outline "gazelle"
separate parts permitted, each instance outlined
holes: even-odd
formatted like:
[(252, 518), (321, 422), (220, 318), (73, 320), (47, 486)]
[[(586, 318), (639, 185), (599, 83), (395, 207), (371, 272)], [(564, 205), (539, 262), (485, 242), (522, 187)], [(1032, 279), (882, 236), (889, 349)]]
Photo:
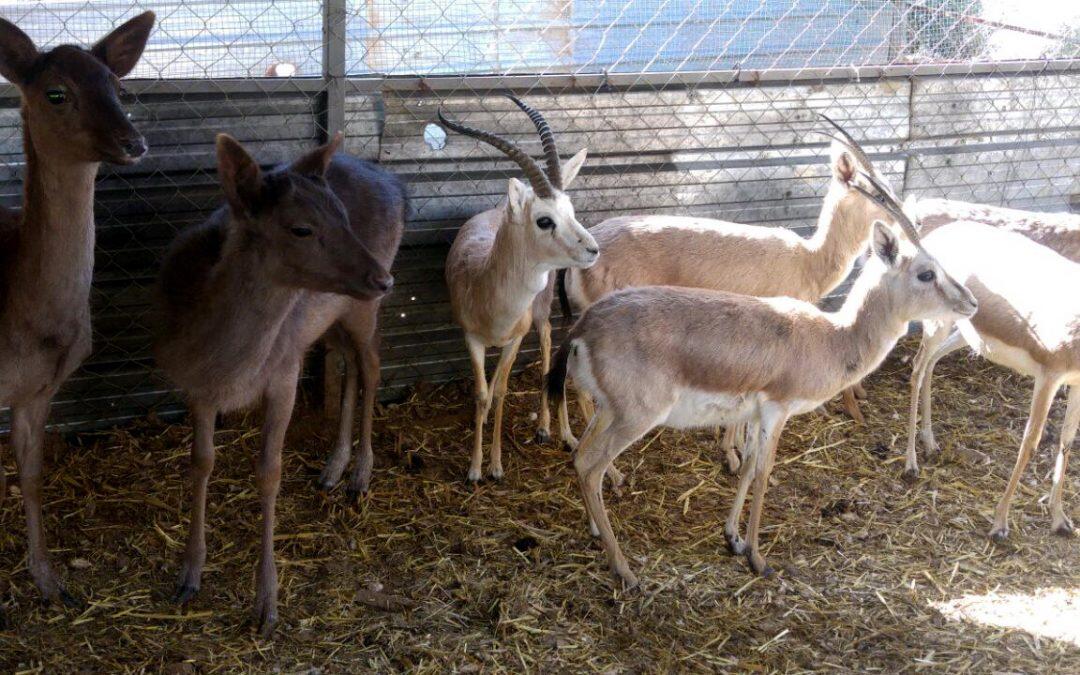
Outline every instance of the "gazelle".
[[(597, 408), (573, 457), (592, 531), (600, 536), (613, 571), (629, 587), (638, 583), (615, 538), (602, 501), (601, 483), (604, 472), (621, 452), (657, 425), (679, 428), (750, 423), (737, 493), (724, 529), (732, 552), (746, 554), (755, 573), (771, 574), (757, 543), (764, 498), (780, 435), (789, 417), (808, 412), (873, 371), (906, 331), (909, 320), (952, 320), (973, 315), (977, 304), (970, 292), (947, 274), (938, 261), (919, 244), (914, 224), (900, 218), (910, 243), (880, 221), (873, 223), (872, 255), (839, 312), (826, 313), (807, 302), (790, 298), (760, 298), (724, 292), (666, 286), (631, 288), (609, 294), (591, 306), (571, 331), (555, 357), (548, 393), (558, 401), (563, 395), (567, 374), (594, 399)], [(740, 513), (752, 479), (754, 492), (746, 542), (739, 537)]]
[(1072, 444), (1080, 421), (1080, 344), (1080, 300), (1068, 292), (1055, 291), (1080, 287), (1080, 265), (1016, 232), (976, 222), (957, 221), (940, 226), (924, 238), (925, 244), (958, 278), (968, 284), (980, 304), (975, 317), (959, 322), (943, 320), (923, 322), (923, 337), (912, 368), (909, 431), (905, 472), (910, 476), (917, 475), (916, 428), (920, 403), (922, 413), (921, 442), (929, 451), (938, 449), (931, 425), (931, 382), (934, 365), (944, 356), (967, 345), (981, 356), (1035, 380), (1029, 415), (1012, 475), (996, 508), (990, 536), (998, 541), (1008, 537), (1008, 509), (1020, 478), (1040, 440), (1052, 402), (1060, 386), (1069, 385), (1067, 408), (1057, 450), (1050, 503), (1052, 532), (1069, 535), (1074, 529), (1062, 506), (1062, 489)]
[[(487, 143), (504, 153), (520, 167), (530, 183), (526, 186), (514, 177), (509, 179), (505, 203), (472, 217), (461, 227), (447, 256), (446, 275), (454, 319), (463, 329), (475, 377), (475, 430), (468, 479), (475, 482), (482, 478), (483, 428), (490, 409), (495, 406), (489, 473), (492, 478), (502, 478), (501, 445), (503, 403), (510, 371), (521, 343), (533, 318), (538, 319), (544, 373), (547, 369), (552, 335), (549, 321), (551, 273), (556, 269), (586, 267), (594, 264), (600, 254), (594, 238), (577, 220), (567, 189), (577, 175), (587, 155), (583, 148), (563, 165), (559, 158), (553, 135), (542, 115), (514, 97), (510, 97), (533, 121), (541, 137), (547, 165), (546, 174), (537, 162), (513, 143), (494, 134), (451, 121), (439, 111), (438, 117), (444, 127)], [(490, 385), (485, 374), (485, 349), (491, 345), (503, 349)], [(547, 397), (542, 395), (539, 436), (542, 440), (548, 433)]]
[[(830, 146), (831, 179), (822, 206), (814, 235), (808, 240), (785, 228), (746, 225), (711, 219), (664, 215), (623, 216), (609, 219), (589, 229), (605, 253), (593, 267), (567, 271), (564, 288), (572, 306), (582, 310), (616, 289), (650, 285), (669, 285), (745, 294), (759, 297), (784, 296), (817, 303), (847, 277), (858, 255), (866, 249), (874, 220), (888, 217), (879, 207), (862, 196), (856, 189), (858, 170), (875, 171), (857, 143), (838, 125), (824, 117), (839, 133)], [(735, 473), (740, 463), (734, 449), (734, 429), (729, 428), (723, 444), (730, 470)], [(845, 406), (854, 418), (863, 421), (853, 390), (845, 390)], [(560, 406), (560, 426), (564, 441), (574, 446), (575, 442)]]
[[(379, 369), (367, 360), (375, 353), (375, 309), (394, 281), (388, 272), (403, 231), (405, 190), (395, 175), (366, 162), (336, 152), (341, 135), (289, 165), (264, 172), (236, 141), (224, 134), (217, 137), (219, 176), (228, 202), (204, 223), (181, 233), (168, 252), (159, 277), (164, 323), (155, 347), (160, 366), (185, 393), (193, 420), (191, 480), (193, 488), (190, 531), (176, 590), (177, 602), (186, 603), (199, 591), (205, 559), (205, 501), (214, 459), (213, 437), (216, 414), (263, 403), (262, 447), (255, 471), (263, 519), (255, 612), (262, 633), (268, 635), (277, 619), (277, 577), (273, 546), (275, 507), (280, 482), (282, 445), (293, 409), (297, 383), (305, 350), (332, 327), (355, 342), (364, 362), (364, 453), (369, 453), (371, 424), (368, 399), (373, 397)], [(342, 414), (342, 437), (350, 437), (351, 414)], [(350, 385), (355, 396), (355, 366)]]
[(937, 198), (912, 198), (907, 201), (905, 208), (918, 214), (924, 236), (942, 226), (957, 221), (976, 222), (1024, 235), (1030, 239), (1051, 249), (1074, 262), (1080, 263), (1080, 214), (1065, 212), (1052, 213), (1027, 211)]
[[(42, 523), (42, 448), (50, 402), (62, 384), (91, 352), (91, 329), (89, 300), (94, 258), (94, 180), (101, 162), (132, 165), (148, 150), (142, 136), (129, 121), (121, 105), (119, 80), (133, 69), (140, 58), (156, 17), (147, 11), (121, 25), (89, 49), (65, 44), (41, 53), (27, 35), (11, 23), (0, 18), (0, 74), (20, 89), (26, 164), (21, 212), (0, 207), (0, 405), (12, 407), (12, 444), (18, 466), (28, 534), (28, 558), (31, 575), (45, 599), (76, 603), (62, 586), (49, 561)], [(0, 497), (6, 492), (4, 471), (0, 465)]]

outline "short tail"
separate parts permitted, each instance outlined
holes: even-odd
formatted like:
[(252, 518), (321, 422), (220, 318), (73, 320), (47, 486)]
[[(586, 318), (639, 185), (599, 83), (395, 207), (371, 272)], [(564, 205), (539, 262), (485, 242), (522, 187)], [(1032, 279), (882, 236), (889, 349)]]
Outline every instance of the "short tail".
[(557, 281), (557, 289), (560, 307), (562, 315), (565, 319), (573, 320), (573, 310), (566, 291), (566, 277), (568, 270), (564, 268), (556, 271)]
[(549, 399), (557, 406), (561, 405), (565, 395), (565, 385), (568, 367), (568, 361), (572, 348), (571, 342), (568, 337), (560, 346), (554, 358), (552, 368), (546, 375), (545, 385)]

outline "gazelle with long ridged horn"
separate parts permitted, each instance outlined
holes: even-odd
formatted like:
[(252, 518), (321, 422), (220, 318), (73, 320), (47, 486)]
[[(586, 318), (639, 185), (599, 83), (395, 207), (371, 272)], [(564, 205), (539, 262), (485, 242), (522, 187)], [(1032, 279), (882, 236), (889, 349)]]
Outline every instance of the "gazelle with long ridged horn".
[(997, 541), (1007, 538), (1009, 507), (1021, 476), (1040, 440), (1051, 405), (1060, 386), (1069, 386), (1067, 407), (1056, 453), (1050, 501), (1051, 531), (1063, 535), (1071, 534), (1074, 528), (1062, 505), (1062, 488), (1072, 446), (1080, 419), (1080, 298), (1060, 290), (1080, 288), (1080, 265), (1021, 234), (978, 222), (956, 221), (940, 226), (925, 237), (925, 245), (963, 282), (969, 285), (979, 302), (979, 311), (967, 321), (923, 321), (923, 338), (913, 365), (909, 417), (909, 433), (905, 473), (909, 476), (917, 475), (916, 428), (920, 404), (922, 415), (921, 440), (925, 448), (938, 448), (931, 426), (931, 382), (934, 365), (946, 355), (966, 346), (989, 360), (1035, 380), (1028, 418), (1014, 469), (997, 507), (989, 535)]
[[(584, 148), (564, 164), (559, 159), (551, 130), (540, 114), (516, 98), (510, 97), (533, 121), (541, 135), (547, 163), (547, 172), (517, 145), (490, 132), (472, 128), (446, 118), (440, 109), (438, 117), (444, 127), (491, 145), (513, 160), (523, 170), (529, 185), (510, 177), (504, 203), (472, 217), (461, 227), (447, 257), (446, 270), (453, 316), (463, 329), (475, 376), (475, 431), (468, 480), (479, 481), (482, 475), (483, 428), (490, 409), (495, 408), (489, 475), (497, 479), (502, 477), (501, 440), (503, 405), (509, 374), (521, 343), (529, 328), (537, 296), (546, 293), (553, 270), (591, 266), (600, 255), (595, 240), (576, 218), (574, 208), (566, 190), (577, 175), (587, 155)], [(493, 345), (503, 350), (490, 384), (485, 373), (485, 348)], [(550, 351), (550, 324), (545, 332), (541, 326), (541, 348)]]
[[(859, 144), (837, 124), (825, 116), (821, 117), (836, 129), (830, 149), (831, 178), (813, 237), (805, 239), (785, 228), (746, 225), (712, 219), (665, 215), (639, 215), (611, 218), (590, 229), (605, 255), (591, 268), (570, 270), (565, 276), (566, 294), (575, 309), (584, 309), (616, 289), (659, 284), (723, 291), (761, 297), (784, 296), (817, 303), (847, 277), (857, 257), (866, 249), (875, 219), (887, 219), (887, 214), (856, 191), (859, 169), (872, 173), (874, 169)], [(734, 450), (734, 430), (729, 429), (723, 445), (731, 472), (737, 471), (739, 460)], [(845, 390), (845, 404), (852, 416), (861, 421), (853, 390)], [(560, 407), (560, 427), (563, 439), (572, 446), (576, 443)]]
[[(616, 541), (603, 504), (601, 482), (605, 471), (622, 451), (656, 426), (682, 428), (749, 423), (749, 430), (737, 492), (724, 530), (733, 553), (745, 553), (758, 574), (770, 574), (758, 542), (765, 493), (781, 433), (789, 417), (808, 412), (866, 376), (879, 365), (913, 320), (955, 320), (973, 315), (978, 305), (970, 292), (947, 273), (932, 255), (920, 246), (915, 226), (905, 219), (899, 219), (910, 240), (906, 240), (880, 220), (873, 224), (872, 255), (839, 312), (827, 313), (804, 301), (791, 298), (762, 298), (723, 292), (665, 286), (631, 288), (609, 294), (591, 306), (571, 331), (556, 356), (548, 384), (550, 396), (562, 398), (567, 375), (595, 400), (596, 410), (575, 452), (574, 461), (591, 526), (598, 532), (614, 572), (627, 586), (638, 583)], [(739, 535), (740, 514), (752, 480), (754, 494), (745, 542)]]

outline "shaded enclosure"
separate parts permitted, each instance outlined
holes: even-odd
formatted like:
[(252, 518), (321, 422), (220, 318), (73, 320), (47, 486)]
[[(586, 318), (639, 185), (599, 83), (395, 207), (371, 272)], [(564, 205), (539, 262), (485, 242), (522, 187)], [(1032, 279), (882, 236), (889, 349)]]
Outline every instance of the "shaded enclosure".
[[(51, 422), (62, 428), (98, 426), (181, 410), (148, 354), (151, 292), (161, 252), (178, 230), (202, 219), (222, 200), (214, 171), (213, 138), (218, 131), (233, 134), (266, 163), (283, 162), (342, 128), (348, 151), (388, 166), (411, 183), (412, 209), (396, 272), (399, 284), (382, 312), (385, 397), (401, 396), (415, 381), (442, 382), (469, 373), (464, 345), (450, 319), (441, 266), (449, 243), (462, 220), (497, 203), (516, 167), (493, 149), (456, 134), (444, 139), (430, 127), (439, 103), (457, 118), (503, 133), (537, 153), (540, 147), (530, 123), (500, 94), (513, 90), (548, 115), (565, 155), (587, 146), (591, 155), (573, 192), (580, 219), (588, 226), (612, 215), (640, 212), (692, 214), (810, 231), (829, 177), (815, 113), (826, 113), (863, 141), (886, 176), (905, 193), (950, 197), (1037, 210), (1069, 210), (1080, 201), (1080, 61), (1066, 59), (1072, 38), (1045, 39), (955, 17), (957, 2), (932, 15), (910, 3), (803, 0), (799, 2), (555, 2), (494, 0), (446, 3), (332, 0), (323, 2), (176, 2), (0, 3), (0, 13), (24, 26), (40, 44), (90, 40), (119, 19), (151, 7), (160, 18), (144, 59), (127, 85), (132, 116), (148, 138), (152, 154), (136, 167), (103, 169), (99, 178), (94, 355), (57, 398)], [(0, 200), (18, 204), (23, 162), (15, 88), (0, 84)], [(960, 14), (982, 20), (1021, 5), (1002, 1), (967, 4)], [(292, 65), (296, 77), (259, 77), (278, 62)]]

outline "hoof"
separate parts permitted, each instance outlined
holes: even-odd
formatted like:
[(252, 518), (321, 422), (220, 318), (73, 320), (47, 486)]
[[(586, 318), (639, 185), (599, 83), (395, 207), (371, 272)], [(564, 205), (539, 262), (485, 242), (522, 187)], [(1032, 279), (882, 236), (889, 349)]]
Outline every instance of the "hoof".
[(639, 586), (639, 581), (635, 574), (627, 568), (621, 571), (617, 570), (615, 572), (617, 578), (622, 582), (623, 590), (628, 591), (634, 589)]
[(546, 444), (550, 442), (551, 438), (549, 431), (542, 429), (538, 429), (535, 433), (534, 438), (534, 442), (539, 445)]
[(495, 481), (500, 481), (504, 478), (504, 474), (503, 470), (500, 466), (499, 468), (494, 468), (489, 471), (488, 477)]
[(85, 604), (81, 598), (70, 593), (63, 588), (59, 588), (56, 598), (66, 607), (74, 609), (81, 609), (85, 607)]
[(187, 604), (197, 595), (200, 590), (198, 586), (184, 584), (176, 587), (173, 597), (173, 602), (182, 606)]
[(334, 490), (335, 484), (331, 482), (324, 480), (320, 478), (316, 484), (316, 492), (324, 496), (328, 495)]
[(267, 640), (271, 639), (277, 622), (277, 614), (276, 610), (271, 610), (266, 612), (260, 612), (256, 619), (256, 630), (261, 639)]
[(2, 607), (0, 607), (0, 632), (6, 631), (8, 628), (8, 624), (5, 613)]
[(471, 468), (467, 475), (467, 482), (472, 484), (476, 484), (480, 482), (482, 476), (481, 472), (479, 468), (475, 469)]
[(366, 489), (360, 489), (351, 485), (346, 489), (346, 495), (349, 501), (356, 503), (363, 501), (368, 495), (369, 491)]
[(906, 467), (903, 472), (902, 477), (904, 481), (909, 484), (913, 484), (917, 481), (919, 473), (919, 469), (916, 467)]
[(1052, 524), (1051, 530), (1054, 535), (1064, 537), (1070, 537), (1074, 534), (1074, 529), (1073, 525), (1069, 519), (1065, 518), (1064, 520), (1056, 524)]
[(725, 539), (726, 539), (729, 552), (735, 555), (743, 555), (746, 551), (746, 542), (736, 535), (729, 535), (725, 534)]
[(572, 443), (564, 440), (562, 443), (562, 448), (565, 452), (569, 453), (573, 453), (576, 449), (576, 443)]
[(1007, 540), (1009, 535), (1009, 531), (1007, 527), (1003, 528), (995, 528), (991, 530), (988, 536), (993, 541), (997, 543), (1001, 543)]
[(775, 572), (773, 568), (767, 564), (764, 558), (759, 555), (749, 553), (747, 556), (748, 561), (753, 571), (760, 576), (766, 578), (771, 578), (775, 576)]

